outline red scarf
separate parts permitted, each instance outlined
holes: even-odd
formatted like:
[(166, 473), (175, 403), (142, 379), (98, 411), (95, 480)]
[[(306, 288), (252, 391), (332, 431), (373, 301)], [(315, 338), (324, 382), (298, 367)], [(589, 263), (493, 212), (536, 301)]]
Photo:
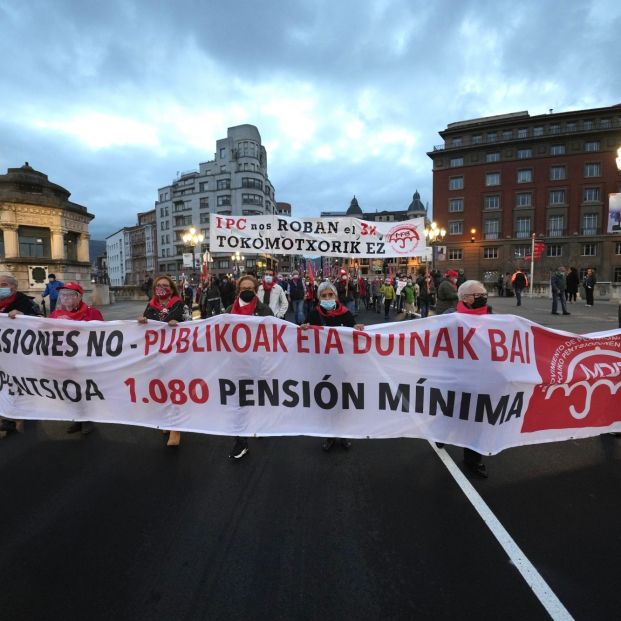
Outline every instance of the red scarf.
[(75, 311), (65, 310), (58, 307), (51, 316), (51, 318), (58, 318), (69, 319), (77, 321), (85, 321), (89, 315), (89, 308), (87, 304), (82, 301), (79, 307)]
[(268, 292), (270, 292), (274, 285), (275, 284), (276, 284), (274, 280), (272, 280), (272, 282), (268, 284), (266, 283), (264, 279), (263, 278), (262, 283), (263, 289)]
[(165, 309), (166, 311), (165, 315), (169, 309), (176, 303), (183, 300), (178, 296), (172, 296), (169, 300), (165, 305), (161, 304), (156, 296), (155, 296), (149, 301), (149, 305), (156, 310), (161, 314)]
[(348, 308), (337, 301), (336, 306), (333, 310), (327, 311), (319, 304), (316, 308), (319, 314), (325, 317), (337, 317), (342, 315), (348, 312)]
[(489, 314), (491, 311), (490, 307), (486, 306), (481, 307), (475, 309), (467, 307), (463, 302), (464, 301), (459, 301), (456, 307), (456, 312), (461, 313), (473, 315), (482, 315)]
[(4, 309), (4, 308), (15, 302), (17, 296), (16, 292), (10, 296), (1, 300), (0, 301), (0, 311), (1, 313)]
[(258, 299), (256, 295), (252, 298), (252, 301), (243, 306), (240, 303), (239, 297), (235, 299), (231, 309), (231, 314), (246, 315), (253, 315), (257, 305)]

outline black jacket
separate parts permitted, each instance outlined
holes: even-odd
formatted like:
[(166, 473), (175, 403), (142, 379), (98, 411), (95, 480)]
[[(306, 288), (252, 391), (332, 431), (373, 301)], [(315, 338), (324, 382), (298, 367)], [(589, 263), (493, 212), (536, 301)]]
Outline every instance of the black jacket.
[(167, 313), (163, 313), (154, 308), (148, 303), (143, 315), (148, 319), (167, 322), (173, 320), (180, 322), (186, 321), (190, 319), (189, 310), (183, 300), (179, 300), (167, 310)]
[(311, 311), (310, 310), (308, 324), (318, 326), (339, 327), (354, 327), (356, 323), (353, 316), (349, 310), (342, 314), (337, 316), (326, 316), (320, 313), (315, 306)]
[(5, 307), (1, 312), (8, 313), (13, 310), (17, 310), (25, 315), (37, 316), (42, 314), (32, 298), (23, 293), (18, 291), (16, 294), (15, 300)]

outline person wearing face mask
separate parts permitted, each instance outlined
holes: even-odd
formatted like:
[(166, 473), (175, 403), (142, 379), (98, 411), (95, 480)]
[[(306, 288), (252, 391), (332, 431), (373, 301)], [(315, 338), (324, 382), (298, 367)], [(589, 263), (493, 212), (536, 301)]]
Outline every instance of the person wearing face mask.
[[(28, 315), (33, 316), (42, 315), (37, 305), (35, 305), (32, 298), (23, 293), (18, 290), (18, 281), (12, 274), (0, 274), (0, 313), (7, 314), (9, 318), (14, 319), (20, 315)], [(4, 433), (23, 430), (23, 421), (5, 418), (0, 418), (0, 432)]]
[[(251, 316), (271, 316), (274, 314), (271, 309), (270, 306), (260, 301), (258, 294), (259, 288), (259, 284), (256, 278), (251, 275), (244, 275), (238, 280), (237, 287), (237, 296), (231, 306), (227, 308), (225, 312), (231, 314)], [(228, 457), (233, 460), (239, 460), (247, 454), (249, 449), (247, 438), (237, 436), (234, 445)]]
[(317, 296), (317, 287), (313, 281), (307, 279), (305, 282), (304, 312), (305, 321), (307, 320), (313, 308), (317, 305), (318, 301)]
[(339, 278), (335, 284), (338, 295), (338, 299), (341, 304), (347, 307), (351, 314), (355, 316), (355, 299), (354, 301), (355, 288), (354, 284), (348, 277), (346, 270), (340, 269)]
[(289, 284), (288, 291), (289, 296), (292, 303), (294, 314), (294, 320), (297, 325), (301, 325), (305, 321), (304, 312), (304, 303), (305, 291), (304, 284), (297, 271), (293, 271), (291, 279)]
[[(154, 295), (147, 305), (143, 314), (138, 318), (138, 322), (145, 324), (150, 320), (164, 322), (173, 327), (182, 322), (191, 320), (191, 311), (180, 296), (176, 285), (169, 276), (161, 275), (154, 280)], [(175, 447), (179, 446), (181, 437), (179, 431), (171, 430), (167, 432), (169, 436), (167, 446), (171, 447)]]
[[(318, 287), (317, 292), (319, 303), (310, 313), (307, 323), (303, 323), (300, 327), (305, 330), (312, 326), (345, 327), (349, 327), (359, 330), (364, 330), (365, 326), (362, 324), (356, 324), (354, 317), (350, 311), (338, 300), (338, 295), (336, 287), (328, 281), (324, 281)], [(322, 449), (327, 452), (331, 450), (335, 443), (339, 442), (343, 448), (348, 449), (351, 447), (351, 440), (344, 438), (326, 438), (322, 445)]]
[(273, 270), (266, 270), (263, 275), (262, 281), (258, 289), (257, 294), (259, 301), (269, 306), (274, 316), (283, 320), (287, 312), (289, 303), (284, 289), (279, 285), (274, 276)]
[(448, 270), (443, 280), (442, 280), (437, 288), (436, 313), (437, 315), (442, 314), (448, 310), (456, 307), (458, 300), (457, 288), (456, 284), (459, 273), (454, 270)]
[(389, 316), (390, 308), (394, 300), (396, 295), (394, 287), (390, 278), (386, 278), (384, 284), (380, 288), (380, 294), (382, 298), (384, 306), (384, 317), (385, 321), (389, 321)]
[[(100, 311), (93, 307), (88, 306), (83, 300), (83, 288), (78, 282), (68, 282), (60, 287), (58, 293), (58, 302), (56, 308), (50, 315), (50, 319), (68, 319), (78, 321), (91, 321), (95, 320), (102, 321), (104, 320)], [(80, 432), (83, 436), (90, 433), (93, 429), (93, 424), (89, 421), (75, 421), (67, 428), (66, 432), (70, 434)]]
[(407, 277), (406, 285), (402, 291), (402, 296), (404, 300), (404, 305), (405, 319), (411, 319), (416, 316), (415, 303), (416, 298), (414, 284), (411, 277)]
[[(471, 315), (487, 315), (492, 313), (492, 308), (487, 305), (488, 295), (486, 288), (481, 282), (473, 280), (466, 280), (459, 288), (457, 292), (458, 300), (456, 307), (447, 309), (444, 314), (456, 312)], [(464, 464), (469, 471), (482, 478), (488, 478), (488, 473), (486, 467), (482, 460), (482, 455), (474, 450), (465, 447), (463, 456)], [(444, 443), (435, 443), (439, 448), (443, 448)]]

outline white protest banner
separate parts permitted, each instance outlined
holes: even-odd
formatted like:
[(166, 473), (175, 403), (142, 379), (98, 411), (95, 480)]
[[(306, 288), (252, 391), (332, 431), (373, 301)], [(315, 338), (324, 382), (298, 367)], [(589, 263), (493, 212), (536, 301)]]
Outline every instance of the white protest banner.
[(302, 255), (334, 257), (374, 258), (423, 256), (426, 252), (424, 217), (397, 222), (371, 222), (349, 217), (335, 218), (297, 218), (282, 216), (229, 216), (210, 214), (210, 252), (271, 253), (289, 255)]
[(609, 214), (607, 232), (610, 233), (617, 233), (621, 232), (621, 193), (611, 193), (609, 196)]
[(78, 322), (21, 316), (13, 320), (0, 316), (0, 414), (13, 418), (56, 420), (92, 420), (227, 435), (303, 435), (358, 438), (414, 437), (450, 443), (492, 454), (512, 446), (591, 436), (621, 429), (621, 330), (598, 334), (598, 339), (550, 330), (513, 315), (470, 316), (456, 313), (419, 320), (371, 326), (364, 330), (320, 327), (303, 330), (279, 319), (225, 315), (172, 327), (156, 322)]

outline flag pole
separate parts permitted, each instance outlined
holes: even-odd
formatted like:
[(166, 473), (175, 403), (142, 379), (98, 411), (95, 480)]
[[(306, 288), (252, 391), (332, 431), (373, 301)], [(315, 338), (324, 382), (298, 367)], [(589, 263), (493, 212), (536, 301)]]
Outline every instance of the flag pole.
[(533, 288), (534, 266), (534, 253), (535, 237), (535, 233), (532, 233), (531, 240), (531, 263), (530, 270), (529, 297), (533, 297)]

